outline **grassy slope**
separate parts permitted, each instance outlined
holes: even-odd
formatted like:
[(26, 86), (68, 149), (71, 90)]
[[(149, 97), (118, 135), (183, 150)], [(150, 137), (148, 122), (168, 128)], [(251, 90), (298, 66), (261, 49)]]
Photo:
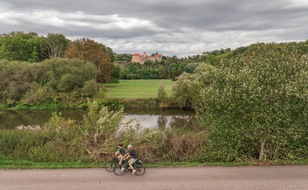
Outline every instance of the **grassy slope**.
[(116, 84), (107, 84), (107, 90), (106, 97), (108, 98), (112, 98), (133, 99), (139, 98), (143, 99), (150, 98), (155, 98), (157, 97), (158, 89), (159, 88), (161, 84), (163, 84), (166, 92), (169, 96), (171, 93), (172, 85), (174, 82), (170, 80), (120, 80), (120, 82)]

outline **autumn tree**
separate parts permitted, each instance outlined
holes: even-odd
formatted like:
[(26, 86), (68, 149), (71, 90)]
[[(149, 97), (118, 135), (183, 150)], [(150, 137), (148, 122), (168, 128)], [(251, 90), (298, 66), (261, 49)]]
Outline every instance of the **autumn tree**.
[(67, 58), (78, 58), (83, 60), (87, 62), (90, 62), (96, 65), (98, 73), (97, 74), (97, 82), (103, 83), (105, 82), (109, 82), (111, 79), (111, 73), (112, 67), (111, 60), (109, 54), (103, 51), (100, 44), (90, 39), (85, 38), (81, 38), (81, 39), (74, 40), (74, 41), (70, 43), (68, 48), (65, 52), (64, 56)]

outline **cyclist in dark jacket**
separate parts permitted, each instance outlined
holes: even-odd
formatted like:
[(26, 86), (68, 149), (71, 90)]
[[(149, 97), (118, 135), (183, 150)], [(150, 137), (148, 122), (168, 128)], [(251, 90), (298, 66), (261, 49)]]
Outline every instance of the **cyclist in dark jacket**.
[(119, 165), (122, 166), (123, 165), (123, 161), (125, 157), (125, 149), (123, 148), (123, 144), (118, 144), (118, 150), (119, 151), (115, 152), (114, 156), (120, 155), (118, 157), (119, 161)]
[(133, 166), (133, 165), (136, 161), (137, 160), (137, 156), (135, 152), (132, 148), (132, 145), (128, 145), (127, 147), (128, 149), (128, 153), (125, 158), (126, 159), (128, 159), (130, 157), (129, 161), (128, 162), (129, 165), (132, 170), (132, 174), (135, 174), (136, 172), (136, 171)]

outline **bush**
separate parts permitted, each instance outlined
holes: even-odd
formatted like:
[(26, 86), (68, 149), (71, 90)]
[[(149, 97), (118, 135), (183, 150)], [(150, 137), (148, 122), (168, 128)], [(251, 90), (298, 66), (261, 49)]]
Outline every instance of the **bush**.
[(83, 140), (83, 144), (89, 154), (89, 157), (96, 158), (98, 152), (102, 152), (103, 151), (107, 152), (108, 146), (118, 128), (119, 124), (122, 119), (123, 115), (123, 109), (116, 111), (109, 111), (107, 107), (101, 107), (97, 101), (87, 103), (89, 107), (88, 114), (84, 116), (82, 124), (80, 127), (82, 134), (81, 136)]
[(28, 152), (32, 147), (39, 146), (40, 142), (39, 138), (39, 134), (29, 131), (8, 130), (1, 130), (0, 135), (0, 146), (1, 150), (0, 157), (6, 159), (29, 159), (29, 152)]
[(38, 84), (36, 88), (29, 89), (29, 90), (23, 97), (20, 101), (21, 103), (29, 105), (30, 105), (49, 104), (54, 102), (54, 97), (58, 94), (53, 89), (46, 87), (48, 86), (43, 87), (39, 87)]
[(80, 142), (74, 141), (67, 142), (60, 138), (57, 138), (51, 141), (50, 141), (43, 145), (35, 147), (32, 147), (29, 151), (29, 159), (33, 161), (40, 162), (57, 162), (78, 161), (85, 161), (89, 160), (86, 157), (86, 153), (83, 148), (82, 150)]
[(100, 96), (99, 95), (99, 91), (100, 87), (98, 83), (93, 79), (91, 80), (89, 80), (85, 82), (83, 87), (80, 89), (82, 90), (80, 90), (83, 97), (88, 97), (92, 98)]
[(163, 84), (160, 84), (157, 94), (157, 98), (159, 102), (160, 100), (160, 102), (164, 100), (167, 96), (167, 94), (165, 88)]
[(52, 59), (50, 60), (46, 60), (40, 63), (16, 62), (9, 62), (5, 60), (0, 60), (0, 85), (3, 89), (0, 93), (0, 102), (10, 105), (22, 104), (33, 105), (55, 103), (61, 103), (65, 104), (75, 102), (83, 102), (85, 97), (96, 97), (98, 93), (98, 85), (96, 82), (96, 75), (97, 71), (94, 65), (77, 59), (70, 60), (64, 59)]

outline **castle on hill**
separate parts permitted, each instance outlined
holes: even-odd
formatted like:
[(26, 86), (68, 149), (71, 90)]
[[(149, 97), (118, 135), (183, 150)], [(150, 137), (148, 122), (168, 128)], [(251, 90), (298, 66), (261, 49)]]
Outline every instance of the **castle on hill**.
[(132, 63), (136, 62), (137, 63), (144, 64), (145, 61), (161, 62), (162, 60), (162, 54), (159, 54), (157, 53), (151, 56), (148, 56), (145, 51), (143, 54), (136, 53), (132, 55), (131, 63), (132, 61)]

